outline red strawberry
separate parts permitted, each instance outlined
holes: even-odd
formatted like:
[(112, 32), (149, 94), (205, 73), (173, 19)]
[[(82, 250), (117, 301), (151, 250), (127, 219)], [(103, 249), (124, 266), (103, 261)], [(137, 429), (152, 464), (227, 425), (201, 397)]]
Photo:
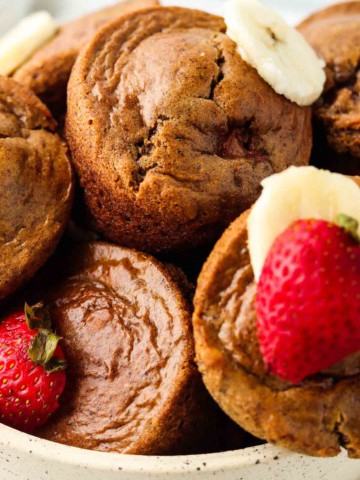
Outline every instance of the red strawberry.
[(31, 309), (25, 306), (25, 314), (21, 311), (11, 314), (0, 323), (0, 421), (7, 425), (29, 433), (45, 423), (49, 417), (58, 407), (58, 399), (64, 389), (66, 379), (64, 369), (66, 365), (61, 347), (58, 344), (59, 338), (49, 330), (49, 317), (40, 304)]
[(319, 220), (298, 220), (276, 239), (266, 259), (258, 286), (256, 302), (258, 334), (262, 354), (269, 371), (292, 383), (298, 383), (308, 376), (328, 368), (360, 349), (360, 243), (356, 236), (357, 222), (342, 214), (341, 221), (350, 225), (348, 232), (334, 224)]

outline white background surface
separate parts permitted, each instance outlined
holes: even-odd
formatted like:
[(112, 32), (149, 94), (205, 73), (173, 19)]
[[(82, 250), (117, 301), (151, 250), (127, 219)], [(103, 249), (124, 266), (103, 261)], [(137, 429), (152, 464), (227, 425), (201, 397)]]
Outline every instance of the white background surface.
[[(55, 16), (59, 22), (65, 21), (117, 2), (118, 0), (0, 0), (0, 34), (13, 26), (16, 21), (31, 10), (46, 9)], [(330, 0), (263, 0), (266, 5), (279, 11), (287, 19), (289, 23), (295, 24), (299, 22), (304, 16), (320, 7), (335, 2)], [(206, 10), (212, 13), (216, 13), (221, 15), (223, 5), (226, 0), (163, 0), (162, 5), (177, 5)]]
[[(59, 19), (64, 20), (76, 16), (82, 12), (90, 11), (112, 3), (117, 3), (113, 0), (34, 0), (34, 4), (36, 8), (47, 9), (51, 10)], [(327, 4), (334, 3), (334, 1), (320, 0), (264, 0), (265, 4), (281, 12), (287, 19), (290, 23), (295, 23), (308, 13), (315, 10), (320, 7)], [(160, 3), (164, 5), (178, 5), (210, 11), (212, 13), (221, 14), (222, 7), (226, 0), (164, 0)]]

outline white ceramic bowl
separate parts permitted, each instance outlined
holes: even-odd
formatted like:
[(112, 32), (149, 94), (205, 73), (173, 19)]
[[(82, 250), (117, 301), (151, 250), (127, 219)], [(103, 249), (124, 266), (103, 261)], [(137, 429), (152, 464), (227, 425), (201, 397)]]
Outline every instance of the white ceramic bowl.
[(180, 479), (195, 480), (199, 479), (240, 480), (360, 480), (360, 461), (347, 459), (344, 454), (336, 458), (322, 459), (303, 456), (267, 445), (231, 452), (192, 456), (160, 457), (150, 457), (93, 452), (65, 446), (42, 440), (16, 431), (0, 425), (0, 479), (5, 480), (151, 480)]
[[(181, 479), (262, 480), (360, 480), (360, 461), (347, 459), (345, 452), (337, 458), (321, 459), (300, 455), (268, 445), (230, 452), (193, 456), (161, 457), (149, 457), (92, 452), (49, 442), (16, 431), (0, 424), (0, 480), (150, 480)], [(48, 8), (60, 21), (86, 12), (92, 8), (114, 3), (114, 0), (91, 0), (84, 2), (69, 0), (35, 0), (35, 9)], [(278, 7), (288, 20), (295, 23), (308, 13), (320, 6), (330, 3), (329, 0), (264, 0), (268, 5)], [(31, 0), (0, 0), (0, 30), (26, 13)], [(162, 0), (165, 5), (174, 4), (204, 9), (221, 15), (223, 0)], [(5, 5), (7, 10), (2, 10)]]

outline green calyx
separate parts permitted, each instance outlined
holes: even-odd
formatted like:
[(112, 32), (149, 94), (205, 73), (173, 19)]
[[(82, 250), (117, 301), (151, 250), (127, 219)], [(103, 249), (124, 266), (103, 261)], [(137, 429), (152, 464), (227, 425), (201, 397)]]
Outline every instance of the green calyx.
[(31, 342), (29, 349), (29, 357), (35, 364), (43, 366), (47, 373), (51, 373), (63, 370), (66, 368), (66, 362), (65, 360), (54, 356), (58, 343), (61, 338), (49, 330), (40, 330), (34, 337)]
[(51, 329), (51, 317), (46, 307), (44, 307), (43, 303), (39, 303), (31, 307), (25, 303), (25, 316), (27, 324), (30, 330), (39, 330), (32, 340), (28, 351), (29, 357), (35, 364), (43, 366), (46, 372), (49, 373), (65, 370), (67, 366), (66, 360), (58, 357), (54, 356), (58, 343), (61, 338), (56, 335)]
[(51, 318), (49, 312), (42, 302), (40, 302), (30, 307), (26, 302), (24, 309), (26, 322), (30, 330), (45, 329), (51, 330)]
[(358, 243), (360, 243), (360, 237), (357, 232), (358, 231), (359, 223), (357, 220), (345, 214), (339, 214), (337, 217), (337, 223), (339, 227), (343, 229), (347, 233)]

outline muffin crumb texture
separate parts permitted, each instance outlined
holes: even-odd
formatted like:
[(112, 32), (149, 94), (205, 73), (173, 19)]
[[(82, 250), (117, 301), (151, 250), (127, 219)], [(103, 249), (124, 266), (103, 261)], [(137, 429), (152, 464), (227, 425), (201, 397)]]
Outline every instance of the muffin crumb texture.
[(31, 91), (9, 78), (0, 77), (0, 175), (2, 181), (0, 199), (0, 299), (4, 299), (31, 278), (55, 250), (69, 219), (73, 193), (73, 175), (67, 152), (67, 148), (55, 131), (56, 124), (48, 110)]
[(236, 52), (236, 44), (226, 36), (224, 23), (221, 18), (201, 12), (175, 8), (160, 8), (134, 13), (105, 27), (81, 54), (72, 72), (68, 94), (67, 137), (95, 228), (109, 240), (142, 250), (158, 253), (186, 250), (214, 240), (230, 222), (256, 199), (260, 192), (260, 180), (291, 165), (302, 165), (308, 162), (312, 142), (310, 109), (301, 108), (275, 93)]
[[(360, 92), (360, 76), (359, 72), (360, 58), (360, 1), (353, 1), (330, 6), (324, 10), (315, 13), (299, 25), (299, 29), (318, 54), (326, 63), (327, 80), (322, 98), (314, 105), (315, 123), (315, 140), (325, 147), (329, 147), (331, 152), (345, 156), (343, 162), (353, 163), (359, 173), (360, 153), (360, 124), (359, 120), (360, 110), (359, 96)], [(320, 154), (324, 155), (324, 150), (320, 150)], [(346, 173), (357, 173), (354, 171)]]

